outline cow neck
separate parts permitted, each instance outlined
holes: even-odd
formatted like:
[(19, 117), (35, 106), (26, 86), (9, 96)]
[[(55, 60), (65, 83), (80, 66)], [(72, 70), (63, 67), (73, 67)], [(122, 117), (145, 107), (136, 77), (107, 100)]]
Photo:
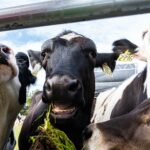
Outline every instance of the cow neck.
[(0, 148), (1, 150), (5, 143), (2, 143), (2, 141), (7, 141), (7, 139), (12, 128), (14, 123), (14, 121), (19, 111), (21, 110), (22, 106), (20, 106), (18, 102), (19, 92), (18, 92), (20, 88), (21, 85), (20, 84), (18, 77), (16, 77), (2, 84), (0, 84), (0, 109), (2, 113), (0, 115)]
[(145, 84), (146, 84), (145, 87), (147, 89), (146, 93), (147, 91), (147, 95), (149, 99), (150, 97), (150, 58), (148, 58), (147, 61), (147, 72)]

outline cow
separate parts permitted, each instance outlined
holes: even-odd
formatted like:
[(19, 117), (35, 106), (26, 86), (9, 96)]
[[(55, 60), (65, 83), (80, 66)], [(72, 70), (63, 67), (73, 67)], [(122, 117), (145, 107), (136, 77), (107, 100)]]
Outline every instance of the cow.
[[(122, 84), (117, 87), (114, 87), (103, 92), (102, 92), (97, 96), (95, 105), (93, 114), (92, 115), (91, 119), (91, 123), (96, 123), (106, 121), (110, 119), (111, 118), (111, 114), (113, 110), (118, 102), (123, 96), (123, 94), (125, 90), (128, 86), (130, 84), (131, 84), (134, 79), (137, 75), (138, 74), (133, 74), (133, 75), (121, 83)], [(127, 105), (126, 107), (128, 107)]]
[[(142, 40), (143, 44), (140, 49), (144, 52), (139, 51), (138, 54), (140, 59), (144, 60), (147, 64), (143, 71), (138, 74), (131, 77), (128, 81), (129, 81), (127, 85), (125, 87), (118, 99), (116, 99), (116, 103), (112, 109), (111, 108), (112, 112), (110, 114), (110, 120), (105, 122), (100, 123), (100, 122), (93, 123), (92, 127), (92, 131), (88, 131), (90, 127), (91, 129), (90, 125), (87, 130), (84, 131), (84, 136), (86, 135), (87, 139), (85, 141), (85, 146), (87, 150), (93, 149), (93, 148), (94, 144), (98, 145), (94, 148), (100, 150), (102, 149), (106, 150), (113, 149), (132, 150), (130, 149), (141, 150), (148, 150), (150, 145), (149, 136), (149, 127), (148, 121), (149, 121), (150, 87), (150, 71), (149, 65), (150, 61), (150, 28), (148, 28), (144, 33), (143, 38)], [(115, 50), (120, 49), (120, 43), (122, 43), (122, 40), (119, 40), (115, 42)], [(106, 142), (107, 143), (105, 146), (105, 140), (111, 141), (111, 139), (115, 139), (114, 140), (110, 145)], [(139, 122), (142, 115), (144, 121), (145, 122)], [(146, 115), (144, 116), (137, 112), (141, 112)], [(138, 118), (136, 120), (132, 119), (134, 118)], [(102, 140), (102, 136), (103, 134), (104, 138)], [(99, 126), (97, 129), (97, 125)], [(105, 133), (107, 134), (105, 137)], [(118, 145), (115, 144), (118, 143)], [(103, 126), (102, 128), (100, 127)]]
[[(149, 68), (150, 62), (150, 50), (149, 52), (150, 46), (150, 28), (148, 28), (144, 33), (143, 37), (142, 38), (142, 46), (137, 48), (139, 49), (139, 51), (136, 56), (139, 56), (140, 59), (145, 61), (146, 63), (146, 67), (139, 73), (133, 77), (132, 78), (132, 79), (124, 90), (121, 97), (113, 109), (111, 114), (111, 118), (113, 118), (119, 116), (120, 116), (129, 112), (132, 110), (144, 100), (150, 97), (150, 66)], [(116, 48), (117, 50), (119, 44), (116, 41)]]
[(28, 51), (32, 66), (36, 68), (36, 64), (38, 64), (38, 69), (40, 65), (45, 69), (46, 77), (41, 96), (40, 100), (34, 100), (34, 104), (30, 109), (29, 113), (24, 122), (21, 131), (19, 138), (19, 148), (22, 150), (28, 150), (32, 144), (29, 140), (31, 136), (36, 134), (36, 130), (39, 124), (43, 123), (45, 115), (45, 109), (46, 111), (49, 105), (53, 106), (50, 113), (50, 120), (53, 125), (66, 133), (68, 137), (72, 140), (75, 145), (77, 150), (80, 150), (82, 146), (81, 134), (86, 125), (90, 123), (91, 114), (94, 97), (95, 85), (94, 68), (99, 67), (103, 68), (103, 64), (108, 65), (112, 72), (115, 67), (116, 61), (119, 55), (116, 53), (98, 53), (96, 47), (95, 43), (89, 38), (75, 32), (71, 31), (65, 31), (57, 36), (44, 42), (41, 49), (41, 52), (36, 52), (32, 50)]
[(13, 50), (7, 46), (2, 44), (0, 44), (0, 149), (3, 150), (9, 150), (14, 148), (15, 142), (13, 132), (13, 126), (16, 118), (23, 106), (26, 101), (26, 87), (30, 85), (31, 84), (35, 83), (36, 79), (37, 78), (33, 76), (28, 68), (29, 66), (29, 60), (27, 55), (22, 52), (17, 53), (15, 57)]
[(124, 115), (113, 118), (105, 122), (94, 123), (89, 125), (84, 131), (83, 134), (84, 143), (83, 150), (149, 150), (150, 146), (150, 99), (146, 99), (134, 109), (128, 113)]
[(119, 87), (110, 89), (99, 94), (97, 98), (96, 105), (94, 112), (94, 113), (91, 119), (91, 123), (94, 123), (106, 121), (117, 116), (122, 115), (129, 112), (130, 111), (137, 105), (142, 102), (145, 98), (149, 98), (149, 92), (148, 92), (150, 87), (149, 82), (148, 83), (150, 77), (149, 72), (149, 56), (148, 46), (150, 47), (147, 42), (146, 45), (145, 42), (148, 41), (150, 32), (147, 30), (142, 37), (143, 39), (143, 45), (140, 47), (134, 44), (130, 41), (126, 39), (121, 39), (114, 42), (113, 43), (113, 51), (118, 53), (120, 54), (126, 51), (126, 50), (130, 50), (135, 58), (139, 60), (143, 61), (147, 63), (147, 67), (140, 72), (141, 73), (135, 74), (133, 75), (123, 82)]

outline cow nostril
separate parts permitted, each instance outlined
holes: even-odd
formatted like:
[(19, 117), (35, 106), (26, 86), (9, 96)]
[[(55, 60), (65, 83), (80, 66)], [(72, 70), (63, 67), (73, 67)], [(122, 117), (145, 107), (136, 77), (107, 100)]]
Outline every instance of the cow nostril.
[(9, 54), (10, 53), (10, 49), (6, 47), (4, 48), (2, 48), (0, 49), (1, 53), (5, 54)]
[(9, 58), (10, 50), (9, 48), (5, 47), (1, 46), (3, 47), (0, 47), (0, 56), (1, 60), (5, 61), (5, 64)]
[(83, 132), (83, 140), (88, 140), (92, 135), (92, 129), (89, 127), (87, 127)]
[(68, 90), (72, 92), (73, 92), (79, 89), (80, 88), (80, 84), (78, 80), (75, 79), (71, 81), (68, 86)]

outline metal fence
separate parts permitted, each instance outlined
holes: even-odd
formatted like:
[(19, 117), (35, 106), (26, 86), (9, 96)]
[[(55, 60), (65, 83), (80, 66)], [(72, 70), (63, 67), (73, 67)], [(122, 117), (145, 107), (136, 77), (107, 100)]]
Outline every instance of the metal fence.
[(95, 95), (96, 96), (101, 92), (102, 92), (110, 88), (119, 86), (124, 80), (128, 78), (132, 75), (137, 73), (138, 72), (137, 65), (136, 63), (131, 63), (129, 64), (117, 64), (115, 69), (112, 75), (113, 76), (109, 76), (105, 74), (102, 70), (98, 68), (99, 69), (95, 69), (96, 86)]
[(45, 2), (32, 4), (13, 7), (2, 9), (0, 9), (0, 31), (18, 29), (30, 27), (42, 26), (47, 25), (52, 25), (56, 24), (73, 22), (90, 20), (103, 18), (120, 16), (138, 14), (145, 13), (149, 13), (150, 11), (150, 0), (52, 0)]

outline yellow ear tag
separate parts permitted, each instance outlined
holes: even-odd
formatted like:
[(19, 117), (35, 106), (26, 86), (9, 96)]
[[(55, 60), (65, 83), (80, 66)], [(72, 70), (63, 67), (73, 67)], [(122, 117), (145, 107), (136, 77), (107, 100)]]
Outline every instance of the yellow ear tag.
[(118, 61), (124, 61), (122, 62), (132, 61), (134, 57), (132, 53), (131, 55), (131, 52), (128, 50), (127, 49), (124, 53), (119, 56)]
[(102, 69), (104, 73), (110, 76), (112, 76), (112, 72), (110, 68), (107, 64), (108, 63), (104, 63), (102, 66)]

